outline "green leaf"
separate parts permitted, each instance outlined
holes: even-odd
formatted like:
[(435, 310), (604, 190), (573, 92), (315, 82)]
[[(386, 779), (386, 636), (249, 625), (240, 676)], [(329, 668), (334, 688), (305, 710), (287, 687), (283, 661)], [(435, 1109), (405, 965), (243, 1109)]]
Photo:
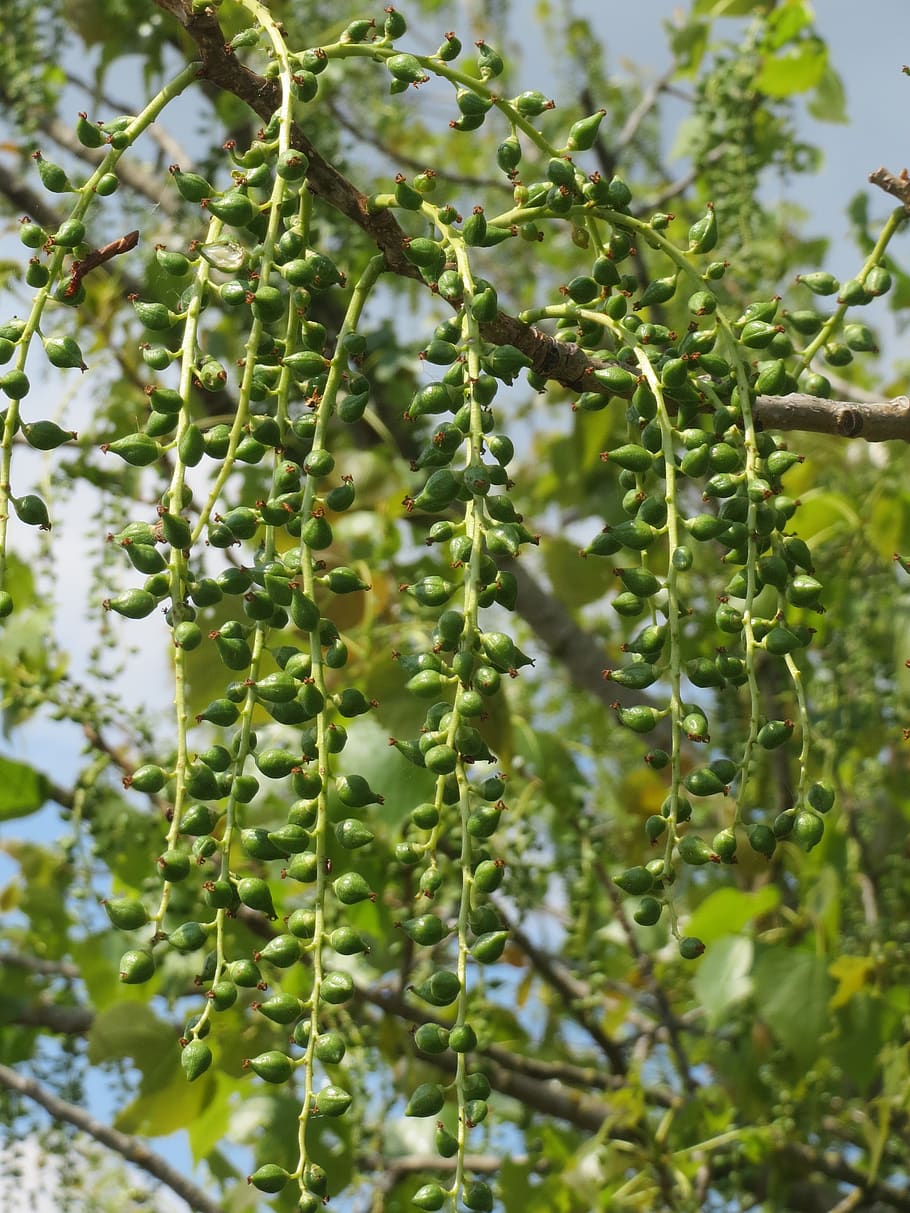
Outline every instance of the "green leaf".
[(93, 1064), (128, 1058), (139, 1068), (143, 1075), (143, 1088), (146, 1093), (152, 1088), (160, 1086), (162, 1077), (179, 1072), (179, 1049), (174, 1029), (159, 1019), (147, 1004), (134, 1000), (127, 1000), (113, 1005), (98, 1013), (89, 1032), (88, 1057)]
[(808, 0), (787, 0), (768, 15), (765, 28), (764, 44), (771, 50), (775, 50), (794, 40), (795, 36), (812, 23), (814, 16), (812, 7)]
[(696, 973), (693, 984), (696, 995), (707, 1013), (709, 1026), (714, 1026), (721, 1022), (728, 1008), (748, 996), (752, 989), (751, 970), (754, 950), (752, 940), (743, 936), (728, 935), (716, 940), (706, 952)]
[(0, 821), (28, 816), (40, 809), (46, 800), (48, 782), (46, 776), (29, 765), (0, 755)]
[[(776, 907), (781, 897), (776, 886), (766, 885), (754, 892), (742, 891), (732, 888), (721, 888), (712, 893), (700, 904), (687, 923), (686, 933), (700, 938), (707, 944), (742, 930), (753, 919), (769, 912)], [(707, 964), (707, 956), (702, 964)]]
[(808, 1065), (819, 1054), (822, 1037), (830, 1025), (829, 1001), (832, 987), (827, 961), (813, 953), (791, 949), (783, 950), (764, 950), (759, 956), (753, 970), (754, 997), (759, 1012), (780, 1042), (801, 1064)]
[(816, 39), (807, 39), (776, 57), (770, 57), (765, 60), (755, 79), (755, 88), (771, 97), (785, 97), (814, 89), (820, 82), (827, 66), (827, 50), (824, 44)]
[(841, 77), (830, 64), (827, 64), (815, 89), (815, 94), (808, 103), (808, 112), (817, 120), (842, 124), (847, 123), (846, 92)]
[(210, 1072), (194, 1083), (187, 1082), (181, 1070), (177, 1067), (170, 1082), (166, 1085), (151, 1091), (142, 1090), (137, 1098), (116, 1115), (115, 1124), (121, 1131), (146, 1136), (165, 1136), (192, 1125), (208, 1105), (215, 1086), (215, 1075)]

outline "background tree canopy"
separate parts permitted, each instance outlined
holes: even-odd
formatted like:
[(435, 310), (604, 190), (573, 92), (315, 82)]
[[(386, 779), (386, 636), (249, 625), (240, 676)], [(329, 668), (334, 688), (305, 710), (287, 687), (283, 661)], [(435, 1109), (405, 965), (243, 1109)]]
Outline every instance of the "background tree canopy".
[(0, 50), (4, 312), (0, 316), (0, 671), (2, 675), (0, 1089), (4, 1200), (78, 1211), (149, 1208), (400, 1210), (909, 1210), (907, 598), (910, 502), (902, 467), (910, 413), (877, 359), (879, 336), (905, 324), (910, 278), (900, 264), (910, 187), (883, 167), (849, 204), (853, 275), (839, 281), (823, 268), (828, 240), (793, 208), (771, 200), (780, 182), (820, 167), (798, 115), (846, 121), (844, 90), (807, 0), (695, 0), (661, 31), (672, 65), (662, 76), (629, 68), (567, 0), (529, 7), (412, 0), (406, 13), (314, 0), (9, 1)]

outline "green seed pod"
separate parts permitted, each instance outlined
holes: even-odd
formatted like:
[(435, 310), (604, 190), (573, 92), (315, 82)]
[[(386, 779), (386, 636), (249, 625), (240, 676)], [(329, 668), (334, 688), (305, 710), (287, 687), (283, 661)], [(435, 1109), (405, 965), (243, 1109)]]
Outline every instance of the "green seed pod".
[(438, 1007), (448, 1006), (456, 999), (461, 989), (461, 983), (455, 974), (446, 970), (436, 970), (431, 977), (412, 989), (417, 996), (431, 1005)]
[(153, 976), (155, 969), (155, 963), (151, 951), (143, 949), (130, 949), (123, 954), (120, 960), (119, 973), (120, 981), (126, 984), (142, 984), (148, 981)]
[(715, 834), (711, 848), (721, 861), (728, 864), (736, 862), (736, 837), (733, 829), (725, 829)]
[(282, 872), (282, 876), (289, 878), (304, 884), (314, 883), (317, 878), (319, 867), (318, 858), (315, 852), (309, 850), (305, 850), (295, 854)]
[(650, 873), (644, 867), (636, 866), (626, 870), (617, 877), (613, 878), (616, 885), (626, 893), (637, 896), (650, 892), (653, 886), (653, 879)]
[(699, 939), (695, 937), (684, 937), (679, 944), (679, 951), (682, 958), (688, 960), (692, 960), (697, 958), (703, 954), (705, 950), (705, 944)]
[(146, 925), (149, 920), (147, 911), (144, 905), (137, 899), (126, 897), (102, 901), (109, 919), (114, 926), (121, 930), (134, 930)]
[(289, 1172), (276, 1164), (263, 1164), (247, 1178), (247, 1182), (259, 1190), (271, 1194), (281, 1192), (290, 1178)]
[(428, 1117), (437, 1115), (444, 1105), (445, 1097), (443, 1088), (436, 1083), (423, 1083), (418, 1086), (411, 1096), (406, 1106), (405, 1115), (411, 1117)]
[(664, 904), (653, 897), (648, 896), (643, 898), (633, 915), (634, 920), (641, 926), (653, 926), (660, 920)]
[(797, 606), (804, 607), (814, 607), (823, 588), (821, 584), (814, 578), (806, 574), (801, 574), (794, 577), (787, 586), (786, 593), (788, 601)]
[(794, 841), (805, 851), (810, 851), (819, 843), (824, 833), (824, 822), (822, 817), (816, 812), (810, 809), (802, 809), (797, 812), (793, 820), (793, 829), (789, 836)]
[(330, 947), (340, 955), (354, 955), (369, 952), (370, 948), (361, 935), (351, 927), (343, 926), (332, 931), (327, 941)]
[(449, 1031), (440, 1025), (433, 1023), (422, 1024), (416, 1031), (414, 1037), (417, 1048), (428, 1054), (440, 1054), (448, 1048), (449, 1040)]
[(482, 934), (476, 939), (470, 950), (473, 957), (480, 964), (494, 963), (501, 957), (509, 937), (507, 931), (501, 930)]
[(161, 877), (166, 881), (172, 883), (177, 883), (186, 879), (190, 871), (190, 858), (185, 852), (176, 850), (167, 850), (158, 858), (157, 863)]
[(215, 983), (209, 992), (215, 1011), (226, 1011), (236, 1002), (238, 995), (237, 987), (233, 982), (226, 980)]
[(250, 1068), (260, 1077), (266, 1081), (275, 1084), (282, 1084), (290, 1078), (294, 1069), (294, 1062), (285, 1054), (276, 1050), (269, 1050), (251, 1059), (246, 1059), (243, 1066)]
[(656, 728), (664, 714), (647, 705), (635, 705), (629, 708), (617, 707), (617, 716), (621, 724), (635, 732), (643, 734), (651, 731)]
[(207, 932), (202, 924), (194, 921), (190, 921), (183, 924), (168, 935), (168, 943), (179, 952), (192, 952), (205, 946), (207, 939)]
[(21, 400), (27, 395), (30, 389), (30, 383), (26, 374), (22, 371), (14, 369), (6, 372), (0, 379), (0, 388), (10, 399)]
[(102, 445), (102, 451), (106, 453), (110, 451), (117, 455), (130, 465), (138, 467), (145, 467), (155, 462), (159, 457), (160, 453), (159, 446), (151, 436), (143, 433), (137, 433), (124, 436), (111, 443)]
[(709, 845), (698, 835), (687, 834), (679, 841), (678, 850), (680, 858), (685, 862), (691, 865), (701, 865), (711, 860), (713, 854)]
[[(47, 508), (43, 500), (35, 494), (27, 494), (20, 498), (13, 497), (12, 501), (15, 512), (20, 521), (27, 525), (36, 526), (43, 530), (51, 530), (51, 524)], [(135, 591), (136, 594), (142, 591)]]
[(817, 813), (824, 814), (832, 809), (835, 799), (835, 791), (827, 782), (816, 782), (810, 786), (807, 796), (808, 803)]
[[(433, 1211), (442, 1209), (446, 1201), (447, 1197), (445, 1190), (438, 1183), (429, 1183), (420, 1187), (411, 1198), (411, 1203), (419, 1209)], [(455, 1143), (457, 1153), (457, 1141), (451, 1138)], [(446, 1158), (452, 1155), (443, 1154)]]
[(383, 804), (383, 797), (373, 791), (366, 779), (359, 775), (354, 774), (347, 776), (341, 776), (336, 779), (335, 786), (336, 793), (342, 804), (352, 808), (362, 808), (372, 804)]
[(437, 944), (449, 934), (448, 930), (440, 918), (433, 914), (428, 913), (405, 921), (400, 924), (402, 930), (416, 943), (426, 946), (432, 946)]
[(776, 848), (777, 840), (774, 831), (764, 824), (753, 824), (746, 827), (746, 832), (750, 845), (754, 851), (767, 857), (771, 856)]
[(288, 968), (299, 960), (301, 954), (299, 940), (292, 934), (281, 934), (270, 939), (262, 949), (255, 956), (256, 961), (265, 960), (279, 968)]
[(243, 904), (273, 920), (277, 918), (268, 885), (265, 880), (257, 877), (244, 877), (238, 882), (237, 889), (238, 896)]
[(722, 778), (709, 767), (694, 769), (684, 780), (685, 787), (694, 796), (709, 796), (726, 792), (726, 786)]
[(346, 972), (337, 971), (329, 974), (325, 977), (320, 988), (320, 998), (331, 1005), (341, 1005), (350, 1000), (354, 992), (354, 984), (351, 975)]
[(877, 265), (872, 268), (866, 276), (864, 284), (866, 291), (874, 297), (881, 296), (890, 290), (892, 283), (891, 273), (883, 266)]
[(230, 980), (238, 987), (251, 989), (259, 986), (262, 981), (261, 973), (258, 967), (251, 959), (242, 959), (228, 963), (227, 973)]
[(320, 1115), (331, 1117), (338, 1117), (344, 1114), (353, 1103), (353, 1096), (345, 1090), (333, 1084), (329, 1084), (319, 1090), (315, 1097), (316, 1109)]
[[(297, 1021), (302, 1013), (302, 1008), (299, 998), (289, 993), (278, 993), (261, 1003), (252, 1006), (271, 1021), (281, 1025), (288, 1025)], [(299, 947), (298, 940), (294, 939), (295, 944)]]
[(782, 626), (776, 626), (770, 630), (764, 638), (763, 643), (768, 652), (779, 656), (783, 656), (794, 651), (802, 646), (802, 642), (799, 636), (790, 629)]
[(376, 897), (367, 883), (359, 873), (350, 871), (337, 878), (333, 883), (333, 890), (337, 899), (344, 904), (352, 905), (364, 900), (372, 900)]
[(759, 731), (756, 739), (761, 746), (766, 749), (774, 749), (788, 741), (793, 734), (794, 724), (789, 720), (770, 720)]
[[(486, 1182), (479, 1180), (465, 1182), (462, 1189), (462, 1201), (467, 1209), (481, 1211), (492, 1211), (494, 1207), (492, 1191)], [(471, 1123), (479, 1123), (473, 1119)]]
[(505, 873), (505, 864), (498, 860), (482, 860), (475, 869), (473, 874), (474, 884), (481, 893), (491, 893), (497, 890), (502, 884)]
[(180, 1060), (188, 1081), (192, 1082), (208, 1070), (212, 1063), (213, 1057), (211, 1050), (204, 1042), (198, 1039), (192, 1039), (182, 1049)]
[(180, 171), (179, 166), (173, 165), (169, 170), (181, 195), (188, 201), (197, 203), (212, 196), (215, 192), (214, 187), (202, 177), (194, 173), (185, 173)]

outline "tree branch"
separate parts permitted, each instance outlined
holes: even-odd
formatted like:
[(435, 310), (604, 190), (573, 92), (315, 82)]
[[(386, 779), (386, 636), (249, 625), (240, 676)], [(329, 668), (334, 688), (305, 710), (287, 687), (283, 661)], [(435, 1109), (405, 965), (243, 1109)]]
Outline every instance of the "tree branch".
[(55, 1119), (71, 1124), (157, 1179), (185, 1201), (188, 1206), (199, 1213), (222, 1213), (222, 1204), (213, 1200), (161, 1157), (150, 1150), (141, 1142), (98, 1121), (82, 1109), (61, 1099), (35, 1080), (23, 1076), (5, 1065), (0, 1064), (0, 1085), (39, 1104)]
[(617, 1074), (627, 1074), (628, 1063), (623, 1051), (615, 1041), (605, 1033), (598, 1022), (588, 1014), (583, 1005), (584, 1001), (589, 995), (588, 988), (576, 980), (574, 975), (559, 965), (530, 939), (517, 923), (505, 914), (501, 903), (497, 903), (497, 911), (518, 946), (528, 957), (535, 969), (563, 1000), (564, 1009), (588, 1034), (609, 1059), (612, 1067)]
[(898, 176), (883, 167), (878, 168), (869, 173), (868, 180), (885, 192), (899, 199), (910, 214), (910, 175), (905, 167)]
[(822, 433), (845, 438), (862, 438), (870, 443), (891, 440), (910, 441), (910, 397), (900, 396), (892, 400), (872, 403), (857, 403), (831, 400), (800, 394), (779, 397), (759, 396), (756, 402), (755, 418), (763, 429)]

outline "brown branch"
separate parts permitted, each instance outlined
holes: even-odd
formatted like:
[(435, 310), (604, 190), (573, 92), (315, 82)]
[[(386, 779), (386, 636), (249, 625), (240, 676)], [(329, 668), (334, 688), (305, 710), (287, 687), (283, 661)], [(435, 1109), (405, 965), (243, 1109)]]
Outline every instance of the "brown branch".
[(200, 1213), (222, 1213), (222, 1205), (208, 1196), (198, 1187), (140, 1141), (102, 1123), (77, 1106), (61, 1099), (35, 1080), (26, 1077), (0, 1063), (0, 1085), (39, 1104), (56, 1120), (69, 1123), (154, 1177), (183, 1199), (190, 1208)]
[(884, 167), (880, 167), (868, 174), (868, 181), (877, 186), (890, 195), (900, 199), (906, 211), (910, 212), (910, 176), (907, 169), (903, 169), (899, 175), (894, 174)]
[(762, 428), (767, 429), (823, 433), (845, 438), (861, 438), (870, 443), (891, 440), (910, 441), (910, 397), (900, 396), (892, 400), (873, 403), (859, 403), (824, 399), (799, 393), (787, 396), (759, 396), (756, 402), (756, 419)]

